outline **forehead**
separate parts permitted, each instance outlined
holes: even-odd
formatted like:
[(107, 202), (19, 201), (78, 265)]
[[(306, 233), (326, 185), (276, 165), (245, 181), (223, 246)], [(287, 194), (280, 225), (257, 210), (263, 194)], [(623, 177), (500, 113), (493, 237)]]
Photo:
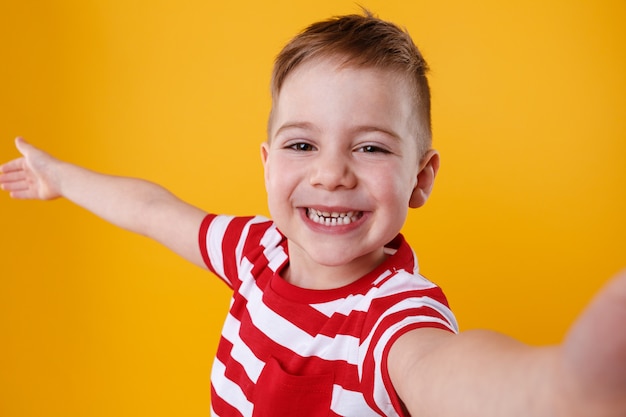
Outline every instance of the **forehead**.
[[(407, 96), (412, 97), (415, 90), (412, 80), (409, 76), (405, 75), (394, 69), (359, 65), (350, 60), (341, 56), (320, 56), (301, 63), (292, 70), (285, 78), (280, 89), (273, 99), (278, 100), (280, 96), (284, 95), (285, 89), (291, 85), (298, 84), (299, 88), (305, 84), (311, 84), (322, 85), (331, 76), (338, 78), (337, 81), (344, 83), (356, 77), (362, 80), (367, 79), (372, 80), (378, 84), (383, 84), (387, 86), (392, 86), (401, 85), (403, 92), (395, 97), (399, 100), (404, 100)], [(336, 77), (342, 75), (344, 77)]]
[(416, 130), (416, 105), (412, 86), (408, 77), (395, 71), (377, 68), (347, 65), (336, 59), (320, 59), (303, 63), (293, 70), (285, 80), (279, 93), (274, 98), (270, 128), (270, 137), (285, 123), (303, 122), (328, 126), (335, 126), (351, 124), (381, 124), (399, 131), (403, 135), (413, 135)]

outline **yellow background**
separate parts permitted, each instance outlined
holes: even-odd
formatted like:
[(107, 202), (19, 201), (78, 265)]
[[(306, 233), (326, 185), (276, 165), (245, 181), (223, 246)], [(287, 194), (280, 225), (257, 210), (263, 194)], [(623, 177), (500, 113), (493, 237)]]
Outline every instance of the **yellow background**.
[[(463, 329), (483, 327), (499, 330), (530, 343), (556, 343), (599, 287), (626, 262), (626, 1), (421, 1), (363, 0), (362, 5), (408, 28), (431, 65), (435, 145), (442, 153), (442, 167), (435, 192), (425, 208), (412, 212), (404, 231), (419, 256), (423, 273), (444, 287)], [(269, 107), (268, 83), (273, 57), (292, 35), (314, 20), (359, 10), (352, 0), (254, 2), (102, 0), (50, 1), (2, 1), (0, 10), (0, 161), (18, 156), (11, 140), (19, 134), (59, 157), (108, 173), (143, 177), (161, 183), (185, 199), (208, 210), (236, 214), (267, 213), (259, 154)], [(0, 197), (0, 416), (207, 416), (210, 366), (230, 294), (213, 276), (181, 260), (153, 242), (114, 228), (64, 200), (51, 202), (13, 201), (4, 192)]]

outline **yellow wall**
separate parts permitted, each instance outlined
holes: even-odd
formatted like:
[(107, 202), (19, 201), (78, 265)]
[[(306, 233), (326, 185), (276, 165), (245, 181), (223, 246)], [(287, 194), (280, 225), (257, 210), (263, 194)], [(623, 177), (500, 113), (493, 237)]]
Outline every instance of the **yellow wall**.
[[(362, 4), (408, 28), (430, 62), (434, 105), (434, 134), (443, 162), (435, 193), (426, 207), (412, 213), (405, 231), (420, 257), (423, 273), (444, 287), (464, 329), (487, 326), (532, 343), (555, 343), (601, 284), (626, 263), (626, 3), (622, 1), (418, 1), (362, 0)], [(12, 138), (20, 134), (56, 155), (105, 172), (145, 177), (163, 184), (188, 201), (213, 211), (237, 214), (266, 213), (259, 153), (269, 104), (267, 87), (272, 59), (290, 35), (316, 19), (359, 10), (352, 0), (255, 2), (101, 0), (49, 1), (23, 0), (0, 3), (0, 161), (15, 157)], [(156, 244), (110, 226), (63, 200), (49, 203), (12, 201), (4, 194), (0, 196), (0, 416), (206, 416), (209, 405), (209, 371), (229, 293), (214, 277), (180, 260)]]

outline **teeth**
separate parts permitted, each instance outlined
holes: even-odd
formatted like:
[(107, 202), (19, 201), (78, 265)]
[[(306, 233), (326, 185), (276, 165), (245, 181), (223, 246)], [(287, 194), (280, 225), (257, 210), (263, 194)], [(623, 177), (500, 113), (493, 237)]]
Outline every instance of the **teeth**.
[(322, 224), (328, 226), (333, 226), (346, 225), (357, 220), (361, 216), (361, 212), (357, 212), (351, 211), (345, 213), (320, 211), (315, 209), (308, 209), (307, 212), (309, 219), (319, 224)]

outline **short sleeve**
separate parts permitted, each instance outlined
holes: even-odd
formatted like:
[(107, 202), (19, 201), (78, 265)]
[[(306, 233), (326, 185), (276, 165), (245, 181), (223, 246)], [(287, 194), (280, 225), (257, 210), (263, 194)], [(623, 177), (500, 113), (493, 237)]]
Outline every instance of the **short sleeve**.
[(404, 274), (397, 278), (400, 287), (418, 283), (412, 289), (383, 295), (372, 302), (370, 318), (371, 322), (366, 325), (367, 337), (363, 343), (362, 380), (365, 384), (371, 386), (371, 391), (366, 391), (366, 400), (383, 415), (403, 415), (403, 410), (400, 399), (395, 392), (388, 371), (387, 365), (388, 355), (392, 345), (401, 335), (418, 328), (436, 328), (451, 332), (458, 333), (458, 326), (454, 316), (441, 289), (418, 275)]
[[(265, 252), (270, 250), (271, 245), (280, 245), (282, 237), (276, 229), (272, 221), (262, 216), (242, 217), (209, 214), (204, 218), (199, 231), (199, 245), (203, 260), (209, 270), (218, 276), (231, 288), (238, 288), (241, 281), (242, 271), (257, 258)], [(275, 235), (274, 239), (269, 238)]]

